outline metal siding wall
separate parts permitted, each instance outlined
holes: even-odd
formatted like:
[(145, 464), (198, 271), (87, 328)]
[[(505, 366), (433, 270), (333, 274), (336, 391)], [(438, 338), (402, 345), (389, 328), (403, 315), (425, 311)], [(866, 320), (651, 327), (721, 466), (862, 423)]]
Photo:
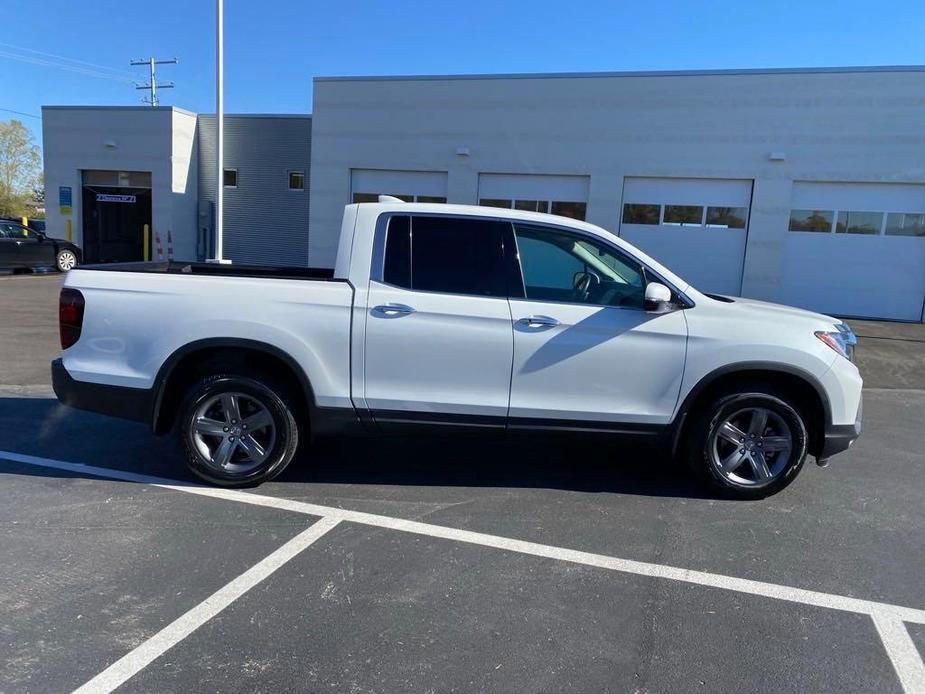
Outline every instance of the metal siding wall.
[[(225, 256), (235, 262), (252, 264), (306, 266), (308, 261), (310, 160), (311, 156), (311, 117), (225, 116), (225, 167), (238, 170), (237, 188), (226, 188), (224, 194), (224, 233)], [(215, 200), (215, 116), (199, 116), (199, 198), (201, 207)], [(288, 172), (294, 170), (303, 171), (305, 175), (304, 191), (293, 191), (288, 189)]]

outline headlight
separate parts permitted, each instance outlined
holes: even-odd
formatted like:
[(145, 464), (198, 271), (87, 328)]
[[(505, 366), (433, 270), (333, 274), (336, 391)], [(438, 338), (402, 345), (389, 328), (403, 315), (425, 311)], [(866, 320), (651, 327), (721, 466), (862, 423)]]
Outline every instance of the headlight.
[(849, 360), (853, 361), (854, 350), (857, 340), (853, 332), (846, 323), (839, 323), (835, 325), (836, 331), (816, 331), (815, 336), (839, 354)]

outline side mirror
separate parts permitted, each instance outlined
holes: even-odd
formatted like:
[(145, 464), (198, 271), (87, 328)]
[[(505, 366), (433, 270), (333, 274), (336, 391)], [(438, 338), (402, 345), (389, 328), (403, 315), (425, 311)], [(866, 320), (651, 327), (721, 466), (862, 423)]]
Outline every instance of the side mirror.
[(661, 312), (667, 310), (671, 302), (671, 290), (663, 284), (656, 282), (651, 282), (647, 284), (645, 291), (644, 305), (645, 310), (651, 312)]

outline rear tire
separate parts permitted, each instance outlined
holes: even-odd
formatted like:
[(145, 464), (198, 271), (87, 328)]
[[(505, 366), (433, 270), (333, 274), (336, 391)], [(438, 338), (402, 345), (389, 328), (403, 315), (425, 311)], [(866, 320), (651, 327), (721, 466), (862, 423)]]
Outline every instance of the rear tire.
[(687, 460), (694, 472), (714, 490), (727, 497), (743, 499), (760, 499), (779, 492), (794, 480), (802, 468), (807, 454), (808, 440), (806, 421), (796, 402), (768, 386), (747, 386), (742, 389), (719, 395), (694, 417), (687, 431)]
[(191, 388), (184, 399), (179, 412), (179, 441), (185, 455), (189, 469), (200, 478), (212, 484), (227, 487), (253, 486), (272, 479), (281, 473), (295, 456), (299, 441), (299, 428), (284, 387), (262, 377), (254, 378), (231, 374), (219, 374), (206, 377)]

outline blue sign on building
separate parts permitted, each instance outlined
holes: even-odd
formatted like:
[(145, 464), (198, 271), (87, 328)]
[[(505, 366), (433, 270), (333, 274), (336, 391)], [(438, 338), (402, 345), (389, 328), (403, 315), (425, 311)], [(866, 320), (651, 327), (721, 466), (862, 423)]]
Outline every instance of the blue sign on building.
[(72, 187), (61, 186), (59, 189), (59, 210), (61, 215), (70, 215), (72, 211)]

